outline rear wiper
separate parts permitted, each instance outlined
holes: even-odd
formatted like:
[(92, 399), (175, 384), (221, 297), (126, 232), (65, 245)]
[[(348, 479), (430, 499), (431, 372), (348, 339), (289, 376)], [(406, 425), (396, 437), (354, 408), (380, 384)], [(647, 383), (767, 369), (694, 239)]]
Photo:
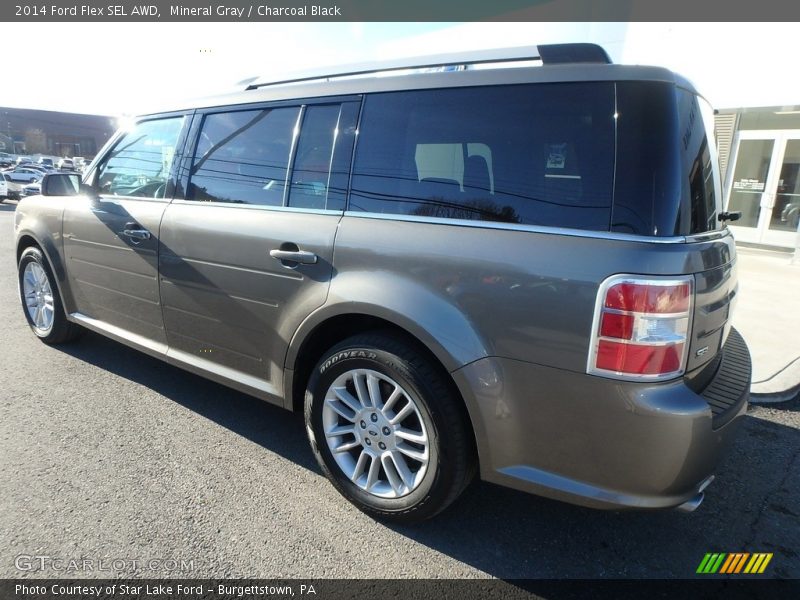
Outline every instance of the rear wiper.
[(718, 219), (720, 222), (729, 221), (736, 221), (740, 219), (742, 215), (742, 211), (733, 211), (729, 212), (722, 212), (718, 214)]

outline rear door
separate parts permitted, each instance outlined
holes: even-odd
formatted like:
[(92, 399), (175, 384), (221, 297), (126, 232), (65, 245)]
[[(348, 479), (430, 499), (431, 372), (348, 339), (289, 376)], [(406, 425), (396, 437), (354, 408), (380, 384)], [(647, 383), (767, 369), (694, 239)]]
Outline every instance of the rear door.
[(158, 267), (159, 227), (163, 213), (173, 194), (175, 174), (173, 170), (183, 139), (188, 117), (182, 114), (173, 115), (141, 121), (124, 134), (109, 148), (88, 180), (94, 189), (94, 193), (73, 197), (65, 205), (63, 224), (64, 248), (69, 284), (74, 296), (77, 312), (101, 326), (118, 328), (125, 337), (140, 336), (139, 342), (155, 343), (163, 351), (166, 343), (159, 296)]
[(296, 103), (213, 110), (197, 116), (193, 146), (184, 163), (181, 179), (186, 189), (185, 200), (175, 200), (167, 209), (162, 222), (160, 264), (161, 292), (170, 357), (261, 391), (266, 398), (280, 402), (283, 364), (289, 340), (302, 320), (325, 301), (331, 277), (334, 239), (344, 206), (358, 107), (358, 101), (325, 101), (306, 104)]

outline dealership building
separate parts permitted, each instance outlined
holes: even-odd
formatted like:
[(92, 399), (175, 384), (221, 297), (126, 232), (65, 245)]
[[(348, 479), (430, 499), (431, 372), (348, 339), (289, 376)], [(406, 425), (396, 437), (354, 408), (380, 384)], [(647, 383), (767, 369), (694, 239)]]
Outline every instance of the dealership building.
[(113, 117), (5, 107), (0, 107), (0, 151), (9, 153), (30, 155), (35, 154), (64, 157), (79, 156), (92, 159), (116, 129)]

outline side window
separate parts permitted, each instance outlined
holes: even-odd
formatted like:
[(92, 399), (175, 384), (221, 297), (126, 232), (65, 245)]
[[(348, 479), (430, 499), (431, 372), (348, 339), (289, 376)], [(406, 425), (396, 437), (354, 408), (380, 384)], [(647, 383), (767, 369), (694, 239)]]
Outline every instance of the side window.
[(677, 97), (684, 167), (684, 177), (688, 181), (689, 229), (690, 234), (704, 233), (722, 228), (722, 223), (717, 220), (717, 209), (718, 199), (715, 167), (718, 158), (712, 154), (715, 141), (713, 131), (713, 110), (704, 100), (682, 89), (677, 89)]
[(292, 172), (292, 179), (288, 203), (289, 206), (314, 209), (325, 209), (327, 205), (330, 167), (340, 112), (340, 105), (308, 106), (305, 111)]
[(177, 143), (183, 124), (183, 117), (144, 121), (139, 123), (119, 140), (99, 165), (95, 181), (100, 193), (112, 195), (157, 198), (165, 197)]
[(299, 111), (297, 107), (218, 113), (206, 115), (200, 131), (191, 169), (187, 198), (193, 200), (276, 206), (282, 205), (289, 158)]
[(610, 225), (614, 167), (614, 95), (612, 83), (527, 85), (375, 94), (366, 98), (351, 187), (349, 210), (566, 227), (607, 231)]

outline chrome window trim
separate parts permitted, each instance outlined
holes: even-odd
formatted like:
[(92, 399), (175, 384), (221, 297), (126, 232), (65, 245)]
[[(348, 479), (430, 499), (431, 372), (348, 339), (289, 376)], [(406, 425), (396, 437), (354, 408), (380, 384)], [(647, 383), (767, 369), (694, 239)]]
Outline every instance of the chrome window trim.
[(160, 198), (136, 196), (117, 195), (101, 194), (97, 194), (96, 198), (100, 201), (113, 203), (119, 201), (140, 201), (157, 203), (168, 204), (173, 201), (169, 198)]
[(722, 229), (706, 232), (695, 234), (690, 235), (685, 237), (686, 242), (697, 242), (704, 241), (721, 238), (730, 235), (730, 230), (726, 227)]
[(655, 237), (607, 231), (595, 231), (557, 227), (504, 223), (500, 222), (413, 216), (409, 215), (366, 212), (346, 210), (343, 217), (362, 218), (411, 222), (488, 229), (496, 229), (589, 238), (665, 244), (684, 243), (689, 240), (685, 236)]

